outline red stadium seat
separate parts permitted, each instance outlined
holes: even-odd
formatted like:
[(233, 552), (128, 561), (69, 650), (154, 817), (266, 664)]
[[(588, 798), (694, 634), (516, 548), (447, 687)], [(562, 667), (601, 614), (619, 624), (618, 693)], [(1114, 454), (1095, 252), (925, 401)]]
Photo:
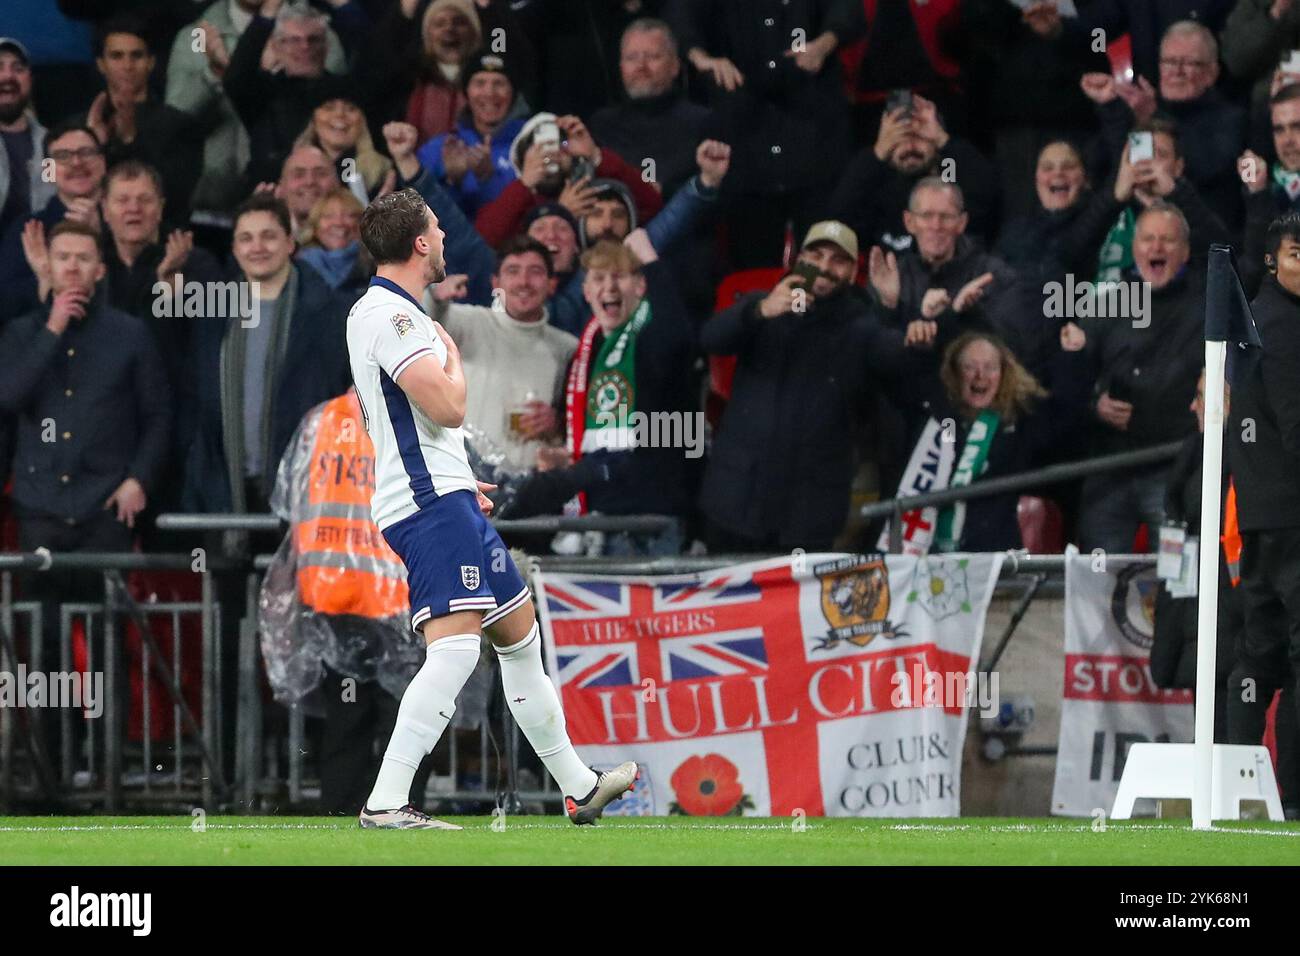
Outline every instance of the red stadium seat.
[(1017, 517), (1024, 547), (1032, 554), (1060, 554), (1065, 546), (1063, 518), (1059, 507), (1053, 500), (1031, 496), (1020, 496), (1017, 508)]
[[(744, 270), (731, 273), (724, 278), (718, 287), (715, 303), (715, 311), (721, 311), (731, 306), (741, 296), (749, 292), (768, 290), (786, 273), (783, 267)], [(734, 356), (709, 356), (710, 407), (714, 404), (714, 396), (721, 400), (718, 404), (718, 415), (729, 398), (737, 360)]]

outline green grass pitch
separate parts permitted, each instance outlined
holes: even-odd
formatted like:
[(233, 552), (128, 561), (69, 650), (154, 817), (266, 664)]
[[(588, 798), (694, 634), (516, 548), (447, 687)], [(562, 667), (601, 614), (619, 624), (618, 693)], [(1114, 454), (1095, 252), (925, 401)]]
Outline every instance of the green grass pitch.
[(445, 818), (465, 826), (464, 831), (361, 831), (352, 819), (309, 817), (208, 817), (205, 831), (196, 832), (189, 817), (0, 817), (0, 865), (358, 865), (375, 864), (494, 865), (557, 864), (571, 865), (764, 864), (788, 865), (937, 864), (968, 865), (1300, 865), (1300, 824), (1259, 822), (1225, 824), (1205, 832), (1192, 831), (1188, 821), (1109, 822), (1104, 832), (1093, 831), (1091, 821), (1040, 819), (876, 820), (808, 819), (799, 831), (790, 819), (609, 818), (592, 827), (576, 828), (562, 817), (512, 817), (496, 830), (489, 816)]

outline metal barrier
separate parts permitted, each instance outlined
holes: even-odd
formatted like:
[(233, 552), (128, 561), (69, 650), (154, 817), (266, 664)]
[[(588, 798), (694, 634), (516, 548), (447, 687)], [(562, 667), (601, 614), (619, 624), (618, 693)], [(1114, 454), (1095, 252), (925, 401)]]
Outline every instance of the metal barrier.
[(859, 516), (868, 519), (888, 517), (890, 553), (900, 553), (902, 545), (902, 524), (904, 512), (927, 507), (940, 507), (963, 501), (1071, 481), (1092, 475), (1155, 464), (1175, 458), (1184, 443), (1178, 441), (1129, 452), (1094, 458), (1084, 461), (1059, 464), (1027, 472), (976, 481), (964, 486), (876, 502), (861, 506)]
[[(14, 600), (13, 574), (73, 570), (97, 570), (104, 584), (103, 601), (58, 602), (58, 655), (62, 671), (73, 668), (73, 623), (83, 621), (87, 653), (86, 670), (103, 667), (106, 686), (102, 726), (64, 709), (59, 715), (57, 772), (42, 773), (42, 713), (27, 714), (28, 779), (20, 786), (14, 760), (19, 733), (17, 714), (0, 706), (0, 811), (7, 812), (17, 797), (30, 804), (44, 792), (46, 803), (107, 810), (182, 805), (237, 812), (304, 806), (315, 796), (306, 765), (307, 716), (302, 706), (288, 708), (280, 729), (267, 722), (256, 615), (257, 599), (269, 554), (242, 561), (213, 557), (197, 571), (192, 554), (0, 554), (0, 669), (14, 669), (19, 658), (17, 621), (25, 622), (33, 670), (45, 666), (41, 637), (50, 613), (38, 600)], [(501, 694), (495, 693), (496, 710), (487, 710), (476, 731), (447, 733), (434, 754), (438, 767), (427, 794), (430, 803), (502, 805), (516, 813), (522, 804), (556, 805), (562, 798), (539, 763), (521, 769), (519, 732)], [(1060, 593), (1064, 558), (1011, 553), (1005, 562), (997, 594), (1017, 598), (1013, 614), (980, 669), (994, 669), (1028, 608), (1037, 597)], [(542, 571), (656, 576), (695, 573), (762, 558), (756, 554), (649, 558), (531, 557), (527, 564)], [(233, 740), (223, 733), (222, 607), (214, 578), (217, 574), (241, 575), (245, 614), (239, 619)], [(129, 593), (121, 572), (135, 570), (182, 570), (200, 575), (200, 600), (166, 603), (137, 601)], [(130, 675), (121, 660), (126, 621), (133, 623), (140, 637), (141, 734), (138, 744), (128, 740), (126, 719)], [(197, 619), (200, 633), (200, 717), (191, 712), (178, 677), (190, 663), (181, 635), (185, 620)], [(158, 685), (169, 700), (173, 724), (170, 741), (154, 743), (152, 696)], [(159, 526), (230, 530), (215, 516), (165, 516)], [(242, 531), (280, 528), (274, 517), (246, 515), (235, 522)], [(164, 654), (153, 631), (160, 622), (171, 626), (171, 654)], [(639, 521), (637, 530), (653, 530), (669, 519)], [(467, 769), (477, 758), (478, 782), (470, 781)], [(559, 520), (544, 521), (545, 530), (557, 530)], [(493, 673), (492, 688), (499, 688), (499, 674)]]

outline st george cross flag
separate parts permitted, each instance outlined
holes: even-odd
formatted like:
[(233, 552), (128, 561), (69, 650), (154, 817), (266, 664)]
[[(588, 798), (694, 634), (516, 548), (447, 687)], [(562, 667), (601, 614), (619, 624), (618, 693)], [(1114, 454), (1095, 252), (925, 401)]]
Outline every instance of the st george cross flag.
[(960, 772), (968, 706), (997, 707), (976, 671), (987, 611), (1003, 555), (898, 556), (819, 554), (770, 559), (691, 576), (624, 577), (536, 573), (535, 578), (550, 672), (561, 694), (570, 736), (583, 759), (601, 769), (632, 758), (644, 769), (638, 789), (605, 812), (635, 815), (703, 815), (958, 816), (960, 809)]

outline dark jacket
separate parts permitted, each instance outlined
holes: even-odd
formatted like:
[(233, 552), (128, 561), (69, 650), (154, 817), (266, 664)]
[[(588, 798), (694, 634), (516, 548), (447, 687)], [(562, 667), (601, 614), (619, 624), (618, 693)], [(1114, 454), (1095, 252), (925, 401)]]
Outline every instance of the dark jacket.
[(1300, 300), (1269, 275), (1251, 305), (1263, 349), (1236, 358), (1244, 366), (1238, 369), (1231, 396), (1230, 425), (1226, 438), (1227, 453), (1237, 489), (1239, 521), (1242, 532), (1300, 527), (1300, 328)]
[(827, 216), (840, 219), (853, 228), (864, 245), (880, 244), (895, 251), (911, 248), (914, 242), (903, 226), (903, 211), (907, 208), (912, 188), (921, 178), (951, 168), (962, 191), (969, 220), (967, 233), (990, 241), (997, 213), (998, 177), (995, 167), (973, 145), (959, 137), (950, 137), (930, 169), (911, 175), (901, 173), (888, 163), (877, 158), (872, 145), (858, 151), (846, 165), (826, 208)]
[(85, 320), (74, 320), (60, 336), (46, 329), (50, 309), (47, 305), (9, 322), (0, 336), (0, 354), (6, 357), (6, 373), (0, 377), (0, 411), (16, 415), (17, 446), (14, 461), (14, 502), (26, 513), (81, 523), (94, 516), (123, 481), (132, 476), (152, 495), (168, 451), (171, 401), (163, 364), (146, 326), (137, 318), (107, 306), (100, 293), (92, 300)]
[[(1091, 263), (1080, 273), (1083, 278), (1093, 279), (1097, 277), (1101, 247), (1121, 213), (1127, 208), (1136, 217), (1146, 208), (1135, 198), (1126, 204), (1115, 199), (1113, 176), (1102, 187), (1094, 191), (1071, 229), (1070, 245), (1081, 250), (1090, 249)], [(1187, 178), (1179, 178), (1165, 201), (1177, 207), (1189, 225), (1191, 260), (1198, 265), (1204, 265), (1211, 243), (1235, 243), (1235, 237), (1222, 219), (1206, 202), (1199, 190)], [(1088, 260), (1082, 257), (1079, 261), (1081, 268)]]
[(732, 395), (716, 435), (701, 494), (701, 508), (710, 520), (731, 533), (758, 540), (776, 537), (780, 547), (829, 548), (847, 518), (855, 445), (854, 437), (874, 397), (879, 374), (897, 364), (903, 351), (901, 332), (883, 327), (873, 318), (868, 302), (859, 289), (851, 288), (818, 303), (808, 312), (763, 319), (757, 312), (763, 293), (752, 293), (710, 319), (701, 329), (701, 343), (706, 353), (738, 356)]
[[(1083, 351), (1066, 352), (1059, 349), (1049, 362), (1049, 375), (1043, 383), (1049, 390), (1048, 398), (1035, 401), (1030, 411), (1019, 416), (1012, 422), (1001, 422), (993, 438), (984, 469), (973, 482), (1008, 476), (1042, 467), (1064, 458), (1076, 443), (1079, 430), (1085, 419), (1090, 380), (1086, 355)], [(973, 498), (966, 502), (965, 518), (957, 550), (967, 552), (982, 552), (1018, 549), (1023, 546), (1017, 513), (1021, 492), (1013, 491), (997, 495)], [(926, 407), (930, 416), (941, 422), (950, 417), (957, 425), (956, 450), (959, 459), (973, 420), (960, 414), (946, 394), (940, 400)]]
[(1246, 215), (1241, 247), (1242, 251), (1237, 260), (1238, 269), (1243, 286), (1248, 296), (1254, 296), (1260, 289), (1267, 272), (1265, 262), (1267, 229), (1274, 219), (1289, 212), (1300, 211), (1300, 203), (1292, 201), (1283, 189), (1272, 181), (1270, 176), (1268, 187), (1258, 193), (1246, 192), (1244, 199)]
[(1195, 420), (1188, 412), (1203, 362), (1204, 296), (1205, 276), (1189, 266), (1166, 286), (1151, 292), (1149, 324), (1138, 329), (1130, 318), (1093, 318), (1079, 321), (1088, 338), (1087, 349), (1096, 374), (1094, 400), (1106, 391), (1115, 399), (1131, 402), (1134, 407), (1127, 429), (1121, 432), (1098, 420), (1094, 421), (1094, 451), (1098, 454), (1112, 454), (1183, 439), (1195, 428)]
[[(1246, 144), (1248, 116), (1245, 109), (1230, 100), (1216, 89), (1212, 88), (1199, 98), (1186, 102), (1170, 102), (1159, 98), (1157, 116), (1171, 119), (1176, 123), (1178, 144), (1184, 163), (1184, 177), (1193, 184), (1209, 206), (1229, 228), (1237, 228), (1241, 222), (1241, 185), (1235, 162)], [(1103, 134), (1094, 143), (1090, 158), (1094, 166), (1113, 174), (1122, 153), (1128, 133), (1135, 123), (1133, 111), (1119, 98), (1097, 108)], [(1095, 151), (1099, 145), (1102, 151), (1101, 156)]]
[[(346, 344), (346, 319), (351, 303), (333, 292), (311, 268), (294, 265), (298, 283), (296, 305), (291, 317), (284, 357), (272, 388), (267, 467), (267, 481), (274, 481), (274, 470), (300, 420), (311, 408), (346, 391), (351, 383)], [(196, 403), (194, 431), (186, 461), (185, 510), (222, 513), (233, 508), (224, 443), (221, 373), (221, 348), (225, 337), (241, 333), (239, 317), (229, 320), (208, 319), (196, 321), (192, 356)]]
[(1093, 45), (1078, 42), (1064, 30), (1055, 37), (1042, 37), (1023, 22), (1021, 10), (1006, 0), (965, 0), (961, 5), (961, 21), (965, 45), (971, 56), (962, 80), (973, 81), (976, 99), (984, 99), (986, 114), (996, 128), (1026, 126), (1041, 130), (1090, 129), (1096, 127), (1092, 104), (1080, 89), (1079, 76), (1088, 71), (1111, 71), (1106, 55), (1093, 49)]
[(744, 76), (745, 84), (728, 94), (710, 80), (705, 81), (710, 106), (717, 112), (725, 140), (733, 146), (732, 167), (723, 188), (736, 195), (783, 195), (823, 187), (828, 170), (838, 169), (846, 157), (850, 142), (848, 116), (838, 56), (830, 55), (816, 75), (799, 68), (789, 54), (794, 29), (801, 29), (809, 42), (830, 29), (844, 46), (865, 33), (865, 22), (860, 0), (672, 0), (665, 11), (678, 36), (683, 53), (696, 47), (731, 60)]
[(289, 77), (281, 73), (271, 74), (261, 68), (261, 57), (274, 28), (274, 20), (256, 15), (239, 39), (222, 80), (223, 87), (249, 135), (251, 160), (248, 171), (249, 182), (278, 181), (282, 164), (297, 138), (307, 126), (316, 107), (334, 95), (354, 100), (358, 93), (347, 77), (326, 72), (315, 78)]
[[(134, 139), (128, 144), (113, 136), (104, 147), (105, 159), (108, 168), (127, 160), (145, 162), (157, 170), (162, 180), (167, 214), (174, 222), (183, 223), (189, 220), (190, 202), (203, 167), (203, 154), (206, 137), (221, 121), (220, 111), (215, 104), (202, 114), (193, 115), (175, 108), (152, 96), (144, 102), (137, 105), (135, 119), (137, 131)], [(82, 124), (86, 123), (87, 114), (81, 114), (76, 121)]]
[(1176, 21), (1197, 20), (1217, 34), (1225, 21), (1236, 0), (1092, 0), (1078, 5), (1080, 15), (1076, 18), (1064, 18), (1065, 30), (1070, 43), (1084, 45), (1090, 44), (1095, 28), (1103, 29), (1106, 37), (1119, 37), (1126, 33), (1130, 35), (1134, 72), (1150, 80), (1154, 85), (1158, 80), (1159, 46), (1165, 30)]
[(66, 217), (67, 208), (58, 195), (50, 198), (44, 209), (28, 218), (16, 220), (10, 223), (5, 233), (0, 239), (0, 328), (9, 320), (37, 308), (39, 304), (37, 280), (25, 257), (22, 245), (22, 234), (28, 220), (33, 219), (40, 221), (44, 227), (47, 239), (52, 228)]
[(958, 238), (954, 257), (936, 268), (928, 265), (914, 249), (897, 256), (900, 275), (900, 297), (895, 310), (879, 310), (885, 325), (902, 332), (910, 322), (921, 318), (921, 303), (928, 289), (943, 288), (953, 299), (964, 285), (987, 271), (996, 276), (978, 304), (961, 313), (948, 309), (937, 317), (938, 332), (932, 348), (908, 348), (903, 357), (908, 371), (901, 381), (897, 397), (912, 430), (918, 423), (917, 412), (925, 402), (939, 400), (941, 393), (938, 372), (944, 349), (963, 332), (975, 330), (993, 332), (1003, 339), (1020, 356), (1031, 334), (1037, 340), (1036, 327), (1044, 322), (1041, 306), (1032, 310), (1024, 308), (1025, 292), (1015, 271), (965, 235)]
[(593, 115), (589, 124), (593, 136), (603, 147), (607, 146), (639, 166), (646, 158), (654, 160), (654, 181), (662, 186), (665, 197), (670, 196), (696, 173), (695, 151), (701, 141), (715, 135), (717, 121), (710, 109), (689, 100), (676, 89), (658, 97), (631, 100), (601, 110)]

